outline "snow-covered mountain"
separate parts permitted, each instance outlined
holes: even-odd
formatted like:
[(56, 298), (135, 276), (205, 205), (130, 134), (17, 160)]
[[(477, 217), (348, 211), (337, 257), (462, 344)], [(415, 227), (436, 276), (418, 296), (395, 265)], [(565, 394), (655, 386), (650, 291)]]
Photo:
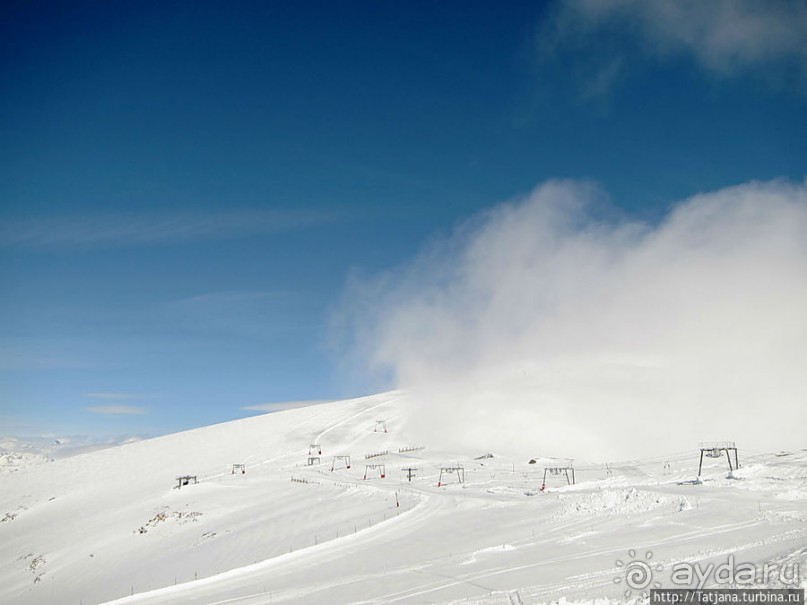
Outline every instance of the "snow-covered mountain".
[[(634, 599), (655, 583), (672, 588), (670, 573), (676, 564), (721, 565), (731, 556), (738, 563), (773, 563), (792, 571), (797, 563), (807, 569), (807, 451), (753, 453), (753, 444), (739, 444), (742, 468), (728, 479), (725, 458), (707, 458), (701, 483), (696, 483), (699, 446), (655, 458), (603, 464), (574, 460), (576, 485), (567, 485), (566, 474), (546, 473), (546, 491), (540, 491), (546, 467), (565, 465), (550, 452), (535, 451), (532, 460), (503, 458), (480, 442), (478, 451), (447, 451), (439, 441), (420, 443), (412, 396), (402, 391), (258, 416), (38, 464), (18, 465), (16, 472), (0, 474), (0, 602), (17, 604), (174, 603), (532, 603), (599, 600), (618, 602)], [(652, 562), (650, 583), (630, 586), (625, 569), (636, 561)], [(788, 574), (769, 578), (756, 585), (793, 585)], [(179, 486), (180, 476), (195, 477), (198, 482)], [(715, 586), (720, 578), (708, 577), (704, 585)]]
[(0, 438), (0, 474), (17, 471), (35, 464), (54, 461), (60, 459), (138, 441), (143, 438), (136, 436), (131, 436), (102, 440), (93, 439), (88, 436), (60, 436), (51, 435), (21, 438), (8, 436)]

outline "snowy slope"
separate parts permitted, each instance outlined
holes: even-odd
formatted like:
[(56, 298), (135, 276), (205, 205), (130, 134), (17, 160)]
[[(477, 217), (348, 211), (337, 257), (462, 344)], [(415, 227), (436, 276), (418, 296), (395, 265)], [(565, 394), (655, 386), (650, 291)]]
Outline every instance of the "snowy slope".
[[(625, 595), (624, 568), (616, 563), (652, 553), (657, 580), (664, 585), (674, 562), (723, 562), (730, 553), (743, 562), (805, 563), (807, 548), (807, 452), (751, 453), (739, 448), (743, 468), (728, 480), (723, 460), (709, 460), (700, 485), (694, 485), (698, 449), (656, 459), (609, 464), (576, 463), (577, 486), (566, 486), (563, 477), (550, 476), (547, 493), (539, 492), (545, 460), (475, 459), (486, 452), (441, 451), (441, 443), (421, 443), (403, 427), (413, 427), (408, 394), (395, 392), (350, 401), (330, 403), (231, 422), (28, 467), (0, 477), (0, 602), (25, 604), (166, 603), (532, 603), (600, 598), (619, 602), (637, 595)], [(441, 466), (464, 466), (465, 485), (450, 474), (437, 486)], [(330, 470), (333, 455), (350, 454), (352, 467)], [(321, 464), (307, 465), (311, 443), (322, 446)], [(176, 476), (197, 475), (200, 483), (176, 489)], [(418, 467), (413, 481), (407, 482), (404, 467)], [(385, 463), (386, 477), (377, 469), (364, 470), (371, 463)], [(245, 464), (247, 474), (232, 474), (232, 464)], [(377, 431), (376, 420), (384, 420), (389, 432)]]

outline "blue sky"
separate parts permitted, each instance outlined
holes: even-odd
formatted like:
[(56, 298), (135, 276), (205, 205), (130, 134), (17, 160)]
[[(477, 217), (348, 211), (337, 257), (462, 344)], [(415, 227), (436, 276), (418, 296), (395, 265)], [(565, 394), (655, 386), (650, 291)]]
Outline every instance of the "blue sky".
[(429, 242), (480, 211), (526, 193), (551, 178), (593, 180), (610, 196), (606, 212), (653, 224), (679, 199), (754, 180), (804, 180), (807, 155), (807, 11), (801, 3), (682, 3), (670, 5), (626, 1), (613, 3), (143, 2), (6, 3), (0, 15), (0, 433), (158, 434), (241, 417), (259, 403), (344, 398), (387, 386), (355, 367), (346, 372), (333, 327), (352, 275), (374, 275), (408, 262)]

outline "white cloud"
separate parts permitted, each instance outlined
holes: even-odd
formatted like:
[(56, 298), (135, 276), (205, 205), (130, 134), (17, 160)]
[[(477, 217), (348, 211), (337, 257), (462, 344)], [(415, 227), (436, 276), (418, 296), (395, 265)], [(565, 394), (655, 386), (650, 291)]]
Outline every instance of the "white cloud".
[(137, 415), (146, 414), (147, 412), (146, 408), (135, 406), (116, 404), (112, 404), (108, 405), (103, 405), (86, 407), (85, 410), (92, 413), (107, 415)]
[(213, 333), (241, 338), (273, 338), (280, 332), (310, 328), (307, 324), (299, 320), (310, 301), (297, 292), (278, 290), (276, 291), (226, 291), (212, 292), (172, 301), (162, 306), (163, 317), (173, 325), (194, 332)]
[[(723, 75), (732, 75), (749, 70), (767, 69), (776, 64), (789, 64), (804, 86), (807, 76), (807, 5), (799, 1), (766, 2), (757, 0), (681, 0), (674, 2), (659, 0), (569, 0), (558, 3), (558, 8), (539, 33), (543, 50), (579, 48), (596, 49), (596, 56), (614, 52), (613, 42), (615, 38), (637, 40), (645, 53), (658, 57), (689, 54), (707, 71)], [(610, 70), (614, 67), (613, 59), (606, 66)], [(608, 79), (613, 80), (616, 74), (608, 73)]]
[(275, 412), (287, 410), (296, 409), (329, 402), (331, 400), (306, 400), (302, 401), (277, 402), (269, 403), (261, 403), (242, 407), (241, 409), (247, 411)]
[(110, 247), (180, 243), (216, 239), (224, 239), (285, 231), (322, 224), (335, 220), (335, 214), (317, 211), (296, 210), (292, 211), (250, 211), (207, 212), (194, 212), (170, 214), (140, 213), (98, 214), (62, 217), (37, 217), (21, 219), (6, 219), (0, 226), (0, 246), (32, 248), (69, 247)]
[(91, 370), (108, 369), (114, 367), (113, 363), (107, 359), (102, 361), (95, 356), (90, 356), (85, 352), (86, 346), (85, 342), (78, 339), (64, 339), (31, 337), (14, 337), (5, 339), (0, 345), (0, 370), (29, 370), (52, 369)]
[(118, 392), (93, 392), (89, 393), (85, 393), (85, 396), (95, 399), (106, 400), (123, 400), (142, 399), (142, 395), (134, 393)]
[(345, 295), (346, 313), (354, 325), (354, 353), (368, 370), (392, 375), (396, 387), (413, 388), (419, 403), (411, 429), (433, 444), (454, 442), (470, 451), (507, 450), (524, 455), (553, 454), (597, 459), (686, 450), (701, 440), (734, 439), (755, 450), (803, 446), (802, 428), (807, 420), (807, 230), (807, 185), (776, 181), (747, 184), (697, 196), (677, 204), (659, 225), (596, 218), (603, 195), (595, 186), (573, 182), (548, 182), (521, 200), (498, 206), (461, 226), (453, 237), (435, 244), (409, 265), (373, 279), (356, 280)]

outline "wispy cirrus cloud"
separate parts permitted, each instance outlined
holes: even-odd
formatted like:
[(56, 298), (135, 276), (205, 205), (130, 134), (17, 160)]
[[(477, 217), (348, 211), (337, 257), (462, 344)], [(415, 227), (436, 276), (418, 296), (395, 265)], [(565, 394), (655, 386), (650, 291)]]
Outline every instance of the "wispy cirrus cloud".
[(268, 403), (263, 403), (246, 406), (239, 408), (242, 410), (248, 411), (275, 412), (301, 408), (330, 402), (332, 400), (305, 400), (301, 401), (278, 402)]
[(242, 210), (236, 211), (165, 213), (121, 213), (93, 214), (53, 217), (46, 216), (9, 219), (0, 223), (0, 247), (25, 248), (105, 247), (118, 247), (163, 244), (176, 244), (268, 234), (316, 226), (332, 222), (338, 219), (337, 213), (314, 210)]
[(86, 411), (97, 414), (108, 415), (141, 415), (147, 413), (147, 409), (143, 407), (137, 406), (118, 404), (110, 404), (106, 405), (90, 406), (85, 408)]
[(97, 392), (89, 392), (84, 394), (86, 397), (104, 402), (97, 405), (86, 406), (84, 410), (95, 414), (108, 415), (142, 415), (148, 412), (147, 408), (140, 406), (122, 402), (141, 400), (145, 397), (140, 394), (128, 392), (108, 391), (101, 391)]
[(165, 317), (174, 325), (188, 331), (224, 334), (231, 336), (254, 338), (262, 338), (280, 331), (311, 329), (309, 325), (299, 317), (302, 310), (312, 304), (297, 292), (286, 290), (255, 291), (221, 291), (205, 293), (172, 301), (164, 305), (162, 309)]
[(86, 342), (78, 339), (70, 339), (18, 337), (19, 338), (5, 338), (4, 342), (0, 342), (0, 370), (12, 371), (23, 370), (90, 370), (109, 369), (117, 366), (115, 362), (107, 358), (103, 359), (89, 348)]
[(90, 398), (102, 400), (128, 400), (143, 399), (142, 395), (136, 393), (118, 392), (92, 392), (88, 393), (85, 393), (85, 396)]
[(206, 311), (210, 309), (230, 308), (241, 305), (254, 303), (261, 304), (276, 302), (287, 302), (294, 299), (294, 293), (289, 291), (241, 291), (232, 290), (224, 291), (209, 292), (172, 301), (169, 306), (179, 309), (183, 312), (192, 312), (200, 309)]

